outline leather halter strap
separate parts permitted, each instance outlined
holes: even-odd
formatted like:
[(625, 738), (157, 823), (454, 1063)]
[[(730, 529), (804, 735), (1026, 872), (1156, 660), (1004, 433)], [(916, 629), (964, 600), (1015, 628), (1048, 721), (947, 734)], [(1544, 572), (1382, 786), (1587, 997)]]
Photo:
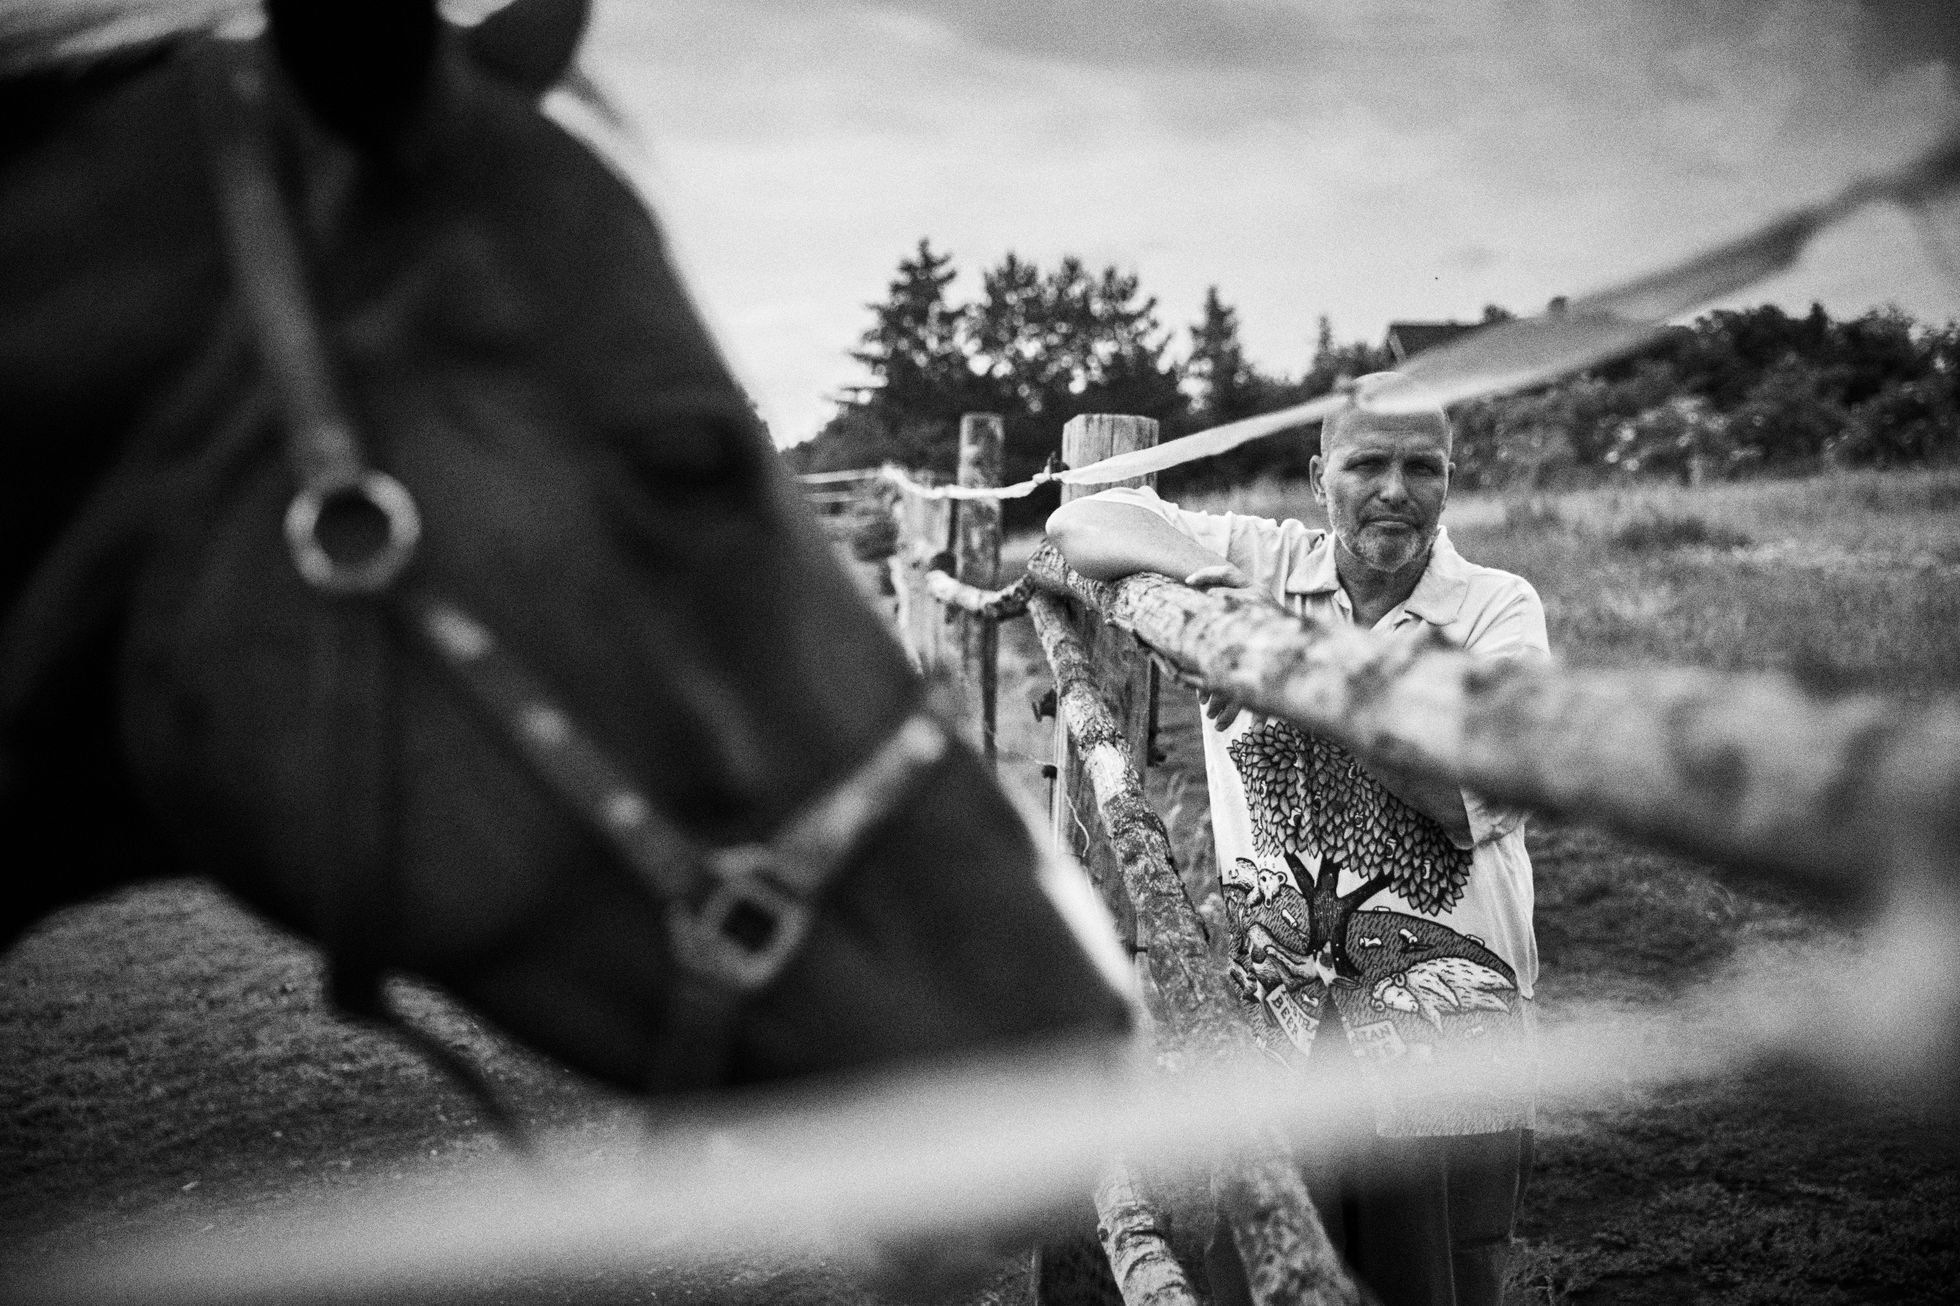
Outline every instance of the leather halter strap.
[[(604, 841), (662, 908), (676, 974), (648, 1086), (703, 1087), (721, 1078), (740, 1001), (771, 983), (807, 939), (821, 894), (949, 751), (944, 729), (924, 712), (911, 715), (841, 782), (808, 802), (767, 841), (727, 847), (707, 847), (662, 812), (546, 688), (468, 611), (409, 574), (422, 529), (413, 496), (398, 481), (370, 465), (338, 395), (306, 288), (302, 257), (275, 175), (265, 127), (268, 93), (261, 62), (245, 43), (219, 40), (197, 69), (198, 94), (230, 265), (272, 387), (297, 488), (284, 520), (288, 547), (301, 578), (360, 623), (385, 610), (388, 625), (432, 651), (548, 789)], [(334, 514), (362, 516), (381, 527), (381, 542), (350, 559), (328, 546), (321, 529)], [(336, 999), (383, 1017), (378, 965), (336, 979)], [(368, 941), (345, 937), (327, 941), (336, 969), (374, 952)], [(350, 753), (384, 748), (377, 737), (327, 750), (345, 764)], [(367, 841), (379, 861), (390, 841), (385, 835)], [(373, 930), (381, 924), (365, 909), (355, 928)], [(363, 880), (392, 869), (383, 865), (355, 871)]]

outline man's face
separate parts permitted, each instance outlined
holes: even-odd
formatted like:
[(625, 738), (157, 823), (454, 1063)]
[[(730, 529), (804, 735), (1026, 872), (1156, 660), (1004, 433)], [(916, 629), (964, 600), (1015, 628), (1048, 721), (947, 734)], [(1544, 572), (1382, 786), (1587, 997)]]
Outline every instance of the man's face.
[(1380, 417), (1356, 413), (1335, 429), (1326, 449), (1311, 462), (1311, 485), (1341, 549), (1365, 567), (1379, 572), (1397, 572), (1424, 559), (1435, 534), (1447, 496), (1450, 468), (1450, 436), (1440, 419)]

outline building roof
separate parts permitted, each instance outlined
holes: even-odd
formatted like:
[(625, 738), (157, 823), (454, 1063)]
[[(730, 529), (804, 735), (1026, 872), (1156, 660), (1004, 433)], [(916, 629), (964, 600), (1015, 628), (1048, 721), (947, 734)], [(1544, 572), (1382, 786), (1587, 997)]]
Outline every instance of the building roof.
[(1391, 322), (1388, 327), (1385, 345), (1398, 366), (1413, 355), (1446, 343), (1465, 333), (1476, 330), (1482, 323), (1442, 322)]

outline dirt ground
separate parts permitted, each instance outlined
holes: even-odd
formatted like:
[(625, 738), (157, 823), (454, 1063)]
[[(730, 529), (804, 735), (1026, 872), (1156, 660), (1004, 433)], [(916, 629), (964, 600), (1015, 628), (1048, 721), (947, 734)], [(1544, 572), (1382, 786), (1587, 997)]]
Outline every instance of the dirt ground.
[[(467, 1101), (387, 1039), (334, 1018), (320, 1006), (315, 956), (200, 886), (173, 882), (59, 914), (0, 964), (0, 1246), (7, 1261), (90, 1247), (137, 1232), (200, 1232), (289, 1207), (374, 1177), (399, 1177), (428, 1158), (473, 1156), (495, 1145)], [(1948, 1302), (1960, 1258), (1960, 1195), (1952, 1134), (1923, 1107), (1903, 1097), (1853, 1100), (1769, 1066), (1736, 1079), (1630, 1091), (1613, 1100), (1548, 1104), (1525, 1212), (1514, 1302)], [(1788, 906), (1733, 893), (1698, 869), (1579, 830), (1550, 828), (1535, 835), (1548, 1015), (1565, 1003), (1649, 1002), (1716, 972), (1741, 937), (1829, 928)], [(474, 1285), (478, 1302), (700, 1301), (868, 1306), (872, 1297), (835, 1267), (741, 1261), (720, 1273), (670, 1272), (630, 1283)], [(562, 1129), (586, 1129), (601, 1146), (619, 1105), (498, 1043), (439, 999), (415, 995), (422, 1020), (476, 1052), (530, 1119)], [(1026, 1299), (1019, 1265), (1003, 1261), (1000, 1275), (969, 1306)], [(1189, 746), (1195, 719), (1173, 708), (1163, 731), (1175, 756)], [(1009, 764), (1039, 765), (1031, 751)]]
[[(134, 1233), (213, 1230), (445, 1157), (474, 1156), (495, 1145), (467, 1101), (388, 1039), (338, 1020), (321, 1007), (314, 954), (195, 884), (146, 886), (54, 916), (0, 961), (0, 1266), (101, 1245)], [(1546, 1105), (1510, 1293), (1515, 1304), (1952, 1302), (1960, 1276), (1960, 1165), (1953, 1124), (1904, 1092), (1850, 1095), (1783, 1065), (1735, 1075)], [(1638, 1008), (1707, 982), (1751, 939), (1825, 937), (1848, 928), (1772, 896), (1725, 886), (1706, 869), (1578, 828), (1540, 825), (1533, 831), (1546, 1020), (1603, 1003)], [(744, 1259), (725, 1267), (582, 1284), (470, 1284), (471, 1302), (721, 1302), (867, 1306), (875, 1299), (834, 1266)], [(436, 1031), (471, 1048), (530, 1119), (603, 1142), (619, 1124), (620, 1104), (504, 1046), (435, 996), (416, 993), (409, 1000)], [(1188, 695), (1167, 692), (1161, 738), (1170, 759), (1150, 779), (1187, 873), (1202, 877), (1207, 850), (1193, 711)], [(1003, 640), (1003, 776), (1038, 797), (1049, 730), (1025, 706), (1040, 660), (1022, 622)], [(998, 1276), (960, 1306), (1024, 1301), (1027, 1282), (1016, 1261), (1003, 1261)], [(1673, 557), (1668, 583), (1679, 589), (1684, 561)]]

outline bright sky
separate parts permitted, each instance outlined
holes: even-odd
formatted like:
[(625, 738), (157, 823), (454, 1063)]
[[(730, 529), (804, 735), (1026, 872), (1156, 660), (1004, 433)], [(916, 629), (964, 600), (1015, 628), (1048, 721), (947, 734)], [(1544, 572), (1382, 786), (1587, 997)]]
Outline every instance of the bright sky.
[[(1138, 272), (1181, 351), (1208, 284), (1239, 310), (1247, 351), (1265, 371), (1301, 371), (1323, 312), (1341, 339), (1378, 339), (1390, 319), (1474, 318), (1487, 302), (1523, 311), (1654, 268), (1912, 155), (1960, 124), (1960, 20), (1948, 0), (801, 0), (602, 0), (586, 61), (643, 137), (635, 173), (656, 204), (699, 301), (782, 444), (812, 436), (860, 371), (847, 357), (900, 260), (923, 235), (956, 257), (960, 298), (1009, 250), (1048, 266), (1066, 252)], [(1960, 318), (1960, 292), (1933, 268), (1903, 214), (1875, 209), (1817, 241), (1800, 269), (1743, 297), (1803, 309), (1816, 297), (1838, 315), (1892, 302), (1921, 319)]]

